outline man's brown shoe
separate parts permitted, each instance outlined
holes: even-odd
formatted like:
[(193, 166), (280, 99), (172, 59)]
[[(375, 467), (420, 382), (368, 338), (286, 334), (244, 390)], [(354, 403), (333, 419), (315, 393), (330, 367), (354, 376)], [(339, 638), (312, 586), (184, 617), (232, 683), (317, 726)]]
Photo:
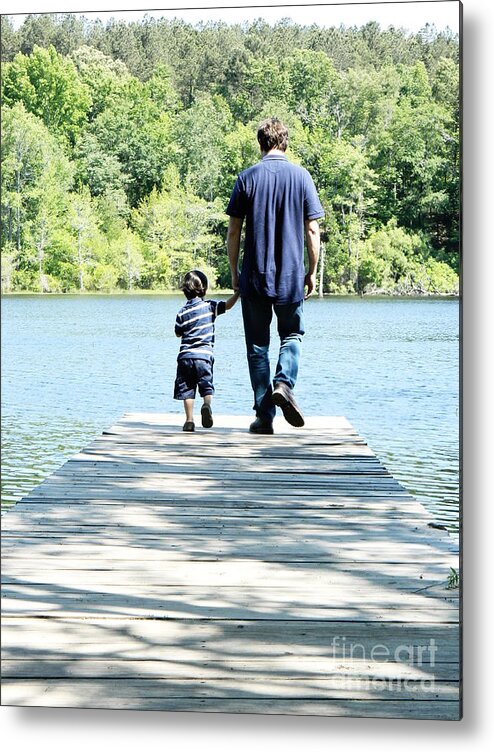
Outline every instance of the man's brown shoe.
[(256, 420), (251, 424), (249, 428), (249, 432), (257, 434), (262, 434), (271, 435), (274, 433), (273, 426), (271, 421), (262, 420), (261, 418), (256, 418)]
[(273, 389), (272, 398), (272, 402), (282, 410), (284, 417), (289, 424), (296, 427), (300, 427), (304, 426), (304, 418), (295, 400), (292, 390), (283, 382), (276, 382)]

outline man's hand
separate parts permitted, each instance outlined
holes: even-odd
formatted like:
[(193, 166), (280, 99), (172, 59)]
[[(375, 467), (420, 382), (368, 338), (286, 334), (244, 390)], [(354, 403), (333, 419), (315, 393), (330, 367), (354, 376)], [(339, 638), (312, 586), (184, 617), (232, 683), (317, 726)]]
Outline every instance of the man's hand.
[(234, 292), (238, 292), (239, 290), (239, 274), (238, 270), (236, 270), (231, 272), (231, 278), (232, 288)]
[(311, 296), (314, 291), (316, 287), (316, 272), (306, 274), (304, 281), (304, 287), (307, 287), (307, 291), (304, 297), (306, 299)]

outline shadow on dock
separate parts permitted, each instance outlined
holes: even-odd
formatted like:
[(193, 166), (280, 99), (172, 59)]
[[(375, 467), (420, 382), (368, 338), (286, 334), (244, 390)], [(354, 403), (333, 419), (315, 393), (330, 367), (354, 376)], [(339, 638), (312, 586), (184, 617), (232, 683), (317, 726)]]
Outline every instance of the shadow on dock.
[(459, 686), (458, 591), (446, 588), (450, 567), (456, 566), (457, 552), (448, 535), (431, 527), (432, 517), (390, 475), (344, 419), (315, 419), (315, 426), (303, 432), (281, 432), (272, 437), (251, 436), (220, 418), (214, 431), (185, 438), (177, 426), (177, 416), (129, 416), (57, 471), (3, 518), (3, 704), (456, 719), (460, 715)]

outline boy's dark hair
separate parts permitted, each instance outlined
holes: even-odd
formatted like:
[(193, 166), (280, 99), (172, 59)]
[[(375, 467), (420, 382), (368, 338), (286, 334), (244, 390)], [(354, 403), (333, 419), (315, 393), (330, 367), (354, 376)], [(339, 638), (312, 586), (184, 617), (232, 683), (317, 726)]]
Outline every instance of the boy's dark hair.
[(288, 142), (288, 131), (285, 125), (277, 118), (271, 118), (264, 121), (258, 126), (257, 137), (261, 150), (267, 153), (273, 149), (277, 149), (284, 152), (287, 148)]
[(194, 270), (187, 273), (184, 278), (182, 290), (189, 301), (195, 297), (204, 297), (208, 287), (208, 280), (205, 274), (198, 270)]

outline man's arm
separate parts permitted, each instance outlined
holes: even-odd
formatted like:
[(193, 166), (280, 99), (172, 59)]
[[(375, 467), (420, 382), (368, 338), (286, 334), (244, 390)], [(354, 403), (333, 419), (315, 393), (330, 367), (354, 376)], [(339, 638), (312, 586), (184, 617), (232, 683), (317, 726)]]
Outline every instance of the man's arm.
[(309, 270), (305, 277), (304, 284), (307, 288), (306, 299), (312, 294), (316, 286), (316, 273), (320, 250), (320, 231), (317, 218), (304, 221), (307, 246), (309, 266)]
[(240, 248), (241, 230), (242, 230), (243, 218), (231, 216), (229, 222), (227, 237), (227, 245), (228, 255), (231, 273), (232, 285), (233, 290), (237, 292), (239, 285), (239, 275), (238, 264)]

